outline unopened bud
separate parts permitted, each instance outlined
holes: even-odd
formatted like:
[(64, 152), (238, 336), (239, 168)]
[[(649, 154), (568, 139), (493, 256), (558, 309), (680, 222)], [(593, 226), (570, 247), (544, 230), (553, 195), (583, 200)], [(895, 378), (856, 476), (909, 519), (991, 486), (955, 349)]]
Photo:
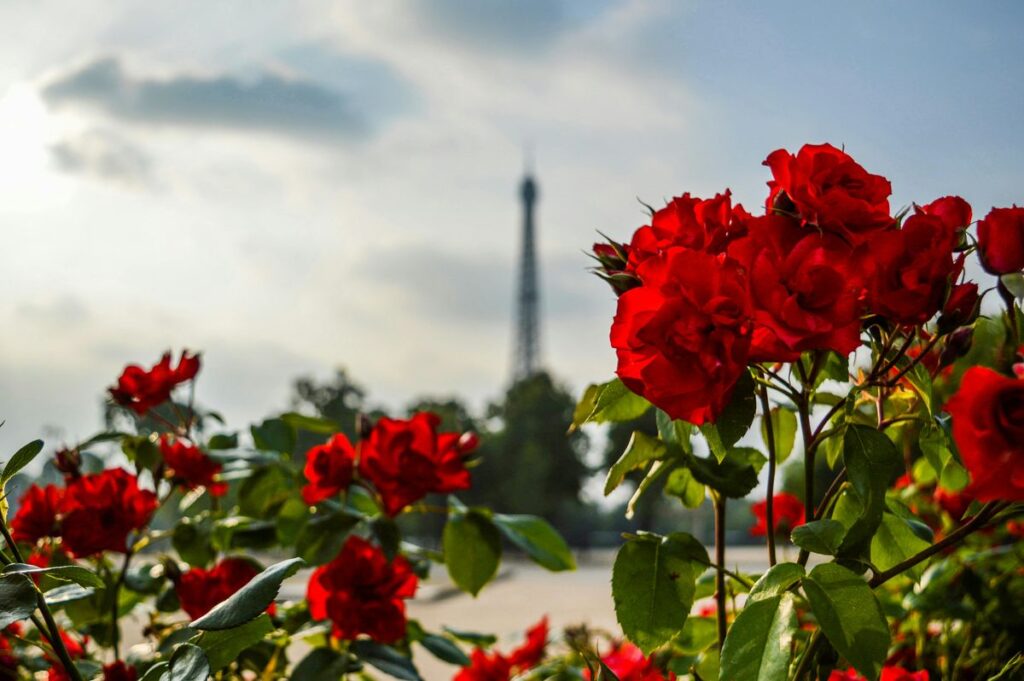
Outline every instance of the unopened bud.
[(973, 327), (964, 326), (958, 329), (948, 336), (946, 340), (945, 345), (940, 355), (939, 366), (944, 367), (949, 366), (969, 352), (973, 342)]
[(981, 298), (978, 292), (977, 283), (966, 283), (953, 286), (938, 320), (938, 331), (940, 335), (948, 334), (956, 329), (973, 323), (977, 318), (980, 312)]
[(72, 478), (76, 478), (80, 477), (81, 455), (78, 449), (61, 448), (56, 451), (54, 464), (57, 470)]

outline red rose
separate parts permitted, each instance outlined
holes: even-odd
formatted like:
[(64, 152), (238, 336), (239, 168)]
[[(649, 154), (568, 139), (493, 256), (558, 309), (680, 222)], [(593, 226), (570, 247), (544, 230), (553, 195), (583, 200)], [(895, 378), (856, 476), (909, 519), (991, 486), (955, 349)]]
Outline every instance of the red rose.
[(308, 482), (302, 489), (303, 500), (308, 504), (315, 504), (331, 497), (348, 488), (352, 480), (355, 460), (355, 452), (348, 438), (340, 433), (335, 435), (325, 444), (312, 447), (307, 451), (304, 474)]
[(916, 211), (931, 216), (939, 218), (949, 229), (955, 232), (964, 231), (971, 223), (973, 218), (971, 205), (965, 200), (957, 196), (946, 196), (935, 200), (927, 205), (916, 207)]
[(421, 412), (406, 420), (381, 418), (360, 445), (359, 471), (362, 476), (372, 482), (381, 496), (385, 512), (392, 516), (429, 493), (446, 493), (470, 488), (470, 474), (465, 465), (465, 457), (478, 445), (474, 434), (436, 433), (440, 419), (436, 414)]
[(211, 609), (231, 596), (251, 581), (260, 571), (250, 560), (242, 558), (227, 558), (222, 560), (210, 570), (199, 568), (192, 568), (182, 574), (175, 583), (175, 590), (183, 610), (194, 620), (208, 613)]
[(103, 681), (137, 681), (137, 673), (135, 669), (122, 661), (117, 661), (103, 667)]
[(544, 658), (549, 630), (546, 616), (527, 631), (524, 643), (507, 655), (507, 656), (494, 649), (490, 653), (478, 648), (471, 653), (471, 664), (465, 667), (454, 677), (452, 681), (507, 681), (514, 675), (520, 674), (538, 665)]
[(651, 257), (664, 254), (669, 248), (680, 247), (712, 253), (722, 253), (730, 240), (742, 235), (744, 227), (742, 219), (748, 216), (741, 206), (731, 207), (731, 191), (727, 190), (711, 199), (700, 199), (687, 193), (674, 199), (652, 215), (651, 224), (641, 227), (635, 232), (627, 251), (628, 257), (627, 271), (635, 272), (642, 262)]
[(672, 248), (665, 255), (646, 259), (638, 270), (643, 286), (628, 291), (618, 299), (618, 307), (609, 337), (618, 357), (617, 374), (626, 386), (675, 418), (698, 425), (715, 420), (727, 404), (737, 380), (746, 369), (753, 325), (751, 303), (741, 268), (730, 259), (684, 248)]
[(453, 677), (453, 681), (509, 681), (512, 675), (511, 665), (507, 657), (496, 651), (490, 653), (477, 647), (470, 655), (470, 665), (464, 667)]
[(405, 601), (415, 595), (417, 579), (408, 561), (400, 555), (389, 561), (381, 549), (356, 536), (350, 536), (336, 558), (314, 570), (308, 585), (307, 595), (312, 619), (319, 621), (330, 619), (333, 624), (333, 633), (338, 639), (351, 640), (364, 633), (379, 643), (392, 643), (404, 637), (406, 632)]
[(140, 529), (148, 523), (158, 505), (154, 492), (138, 488), (137, 478), (126, 471), (119, 468), (83, 476), (69, 483), (61, 500), (60, 511), (63, 516), (61, 531), (64, 547), (76, 558), (88, 557), (106, 551), (125, 552), (127, 537), (131, 531)]
[(200, 367), (200, 359), (198, 355), (189, 355), (187, 351), (183, 351), (177, 366), (171, 369), (171, 352), (165, 353), (159, 362), (148, 371), (137, 365), (128, 365), (119, 377), (117, 385), (108, 389), (112, 399), (118, 404), (131, 409), (141, 415), (168, 400), (173, 389), (178, 385), (194, 378)]
[[(890, 666), (884, 666), (881, 673), (880, 681), (929, 681), (929, 673), (925, 670), (914, 672), (910, 672), (900, 667)], [(865, 681), (863, 677), (857, 673), (854, 669), (848, 669), (844, 671), (834, 670), (830, 675), (828, 681)]]
[(769, 211), (777, 210), (787, 213), (796, 212), (805, 224), (813, 224), (823, 229), (843, 235), (854, 242), (862, 241), (869, 233), (890, 227), (894, 223), (889, 211), (890, 182), (883, 176), (870, 174), (847, 154), (829, 144), (815, 145), (807, 144), (795, 156), (781, 148), (768, 156), (764, 163), (772, 170), (773, 180), (768, 183), (770, 190), (767, 206)]
[(752, 361), (795, 361), (803, 351), (826, 349), (847, 355), (860, 345), (860, 297), (863, 287), (852, 260), (852, 247), (834, 234), (807, 231), (791, 218), (779, 215), (750, 218), (748, 222), (748, 236), (732, 243), (727, 252), (747, 270), (755, 321), (750, 353)]
[[(774, 495), (773, 514), (774, 534), (788, 534), (795, 528), (805, 523), (806, 517), (804, 504), (793, 494), (782, 492)], [(767, 532), (767, 499), (752, 504), (751, 511), (757, 519), (756, 524), (750, 530), (751, 536), (765, 536)]]
[(958, 328), (972, 324), (979, 317), (981, 298), (978, 291), (978, 284), (971, 282), (954, 285), (951, 289), (938, 321), (939, 330), (940, 334), (948, 333)]
[(40, 539), (46, 537), (56, 536), (57, 516), (62, 495), (62, 490), (54, 485), (47, 485), (44, 489), (33, 483), (21, 498), (17, 513), (10, 523), (11, 534), (15, 541), (34, 544)]
[[(655, 664), (653, 655), (649, 657), (644, 655), (638, 647), (628, 642), (622, 641), (600, 659), (616, 676), (621, 681), (672, 681), (677, 677), (671, 672), (663, 673)], [(584, 678), (590, 680), (591, 676), (589, 670), (584, 670)]]
[(228, 490), (228, 484), (215, 481), (215, 477), (222, 469), (222, 465), (205, 454), (197, 447), (181, 439), (175, 439), (172, 444), (166, 435), (162, 435), (159, 444), (162, 457), (170, 475), (185, 489), (194, 489), (201, 486), (206, 487), (213, 497), (223, 496)]
[(979, 255), (983, 266), (990, 274), (999, 275), (1013, 273), (1024, 270), (1024, 207), (1013, 206), (1012, 208), (993, 208), (986, 217), (978, 222), (978, 243)]
[(20, 623), (16, 622), (11, 624), (0, 633), (0, 679), (15, 681), (18, 678), (16, 672), (19, 667), (18, 658), (12, 645), (7, 635), (16, 636), (20, 637), (23, 634)]
[(962, 270), (963, 258), (954, 261), (952, 254), (957, 240), (956, 232), (938, 217), (919, 212), (906, 220), (902, 229), (877, 234), (862, 250), (862, 257), (866, 257), (865, 268), (870, 271), (868, 288), (869, 306), (873, 312), (897, 323), (916, 325), (926, 322), (943, 307), (951, 286)]
[(988, 368), (976, 366), (965, 371), (959, 390), (946, 404), (945, 409), (952, 417), (953, 437), (965, 466), (971, 476), (971, 483), (964, 491), (982, 502), (997, 500), (1024, 501), (1024, 379), (1007, 377)]
[[(75, 659), (79, 659), (85, 656), (85, 646), (88, 642), (88, 637), (84, 637), (80, 642), (66, 632), (62, 630), (59, 633), (70, 658)], [(71, 681), (71, 677), (67, 673), (61, 663), (49, 655), (45, 655), (45, 659), (52, 665), (48, 672), (47, 681)], [(48, 644), (50, 642), (49, 638), (44, 633), (42, 637)]]

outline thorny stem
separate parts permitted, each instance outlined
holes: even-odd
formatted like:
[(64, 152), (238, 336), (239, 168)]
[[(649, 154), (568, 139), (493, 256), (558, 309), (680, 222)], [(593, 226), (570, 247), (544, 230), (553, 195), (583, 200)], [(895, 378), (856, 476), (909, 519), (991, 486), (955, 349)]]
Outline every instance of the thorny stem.
[(719, 651), (723, 647), (727, 632), (726, 608), (725, 567), (725, 531), (726, 509), (726, 497), (714, 493), (713, 498), (715, 514), (715, 547), (717, 568), (716, 573), (716, 590), (715, 594)]
[[(45, 631), (49, 631), (49, 639), (61, 663), (73, 681), (83, 681), (83, 678), (71, 659), (57, 625), (46, 603), (44, 595), (36, 588), (37, 605), (45, 623)], [(20, 563), (25, 563), (8, 529), (5, 521), (0, 520), (0, 532), (9, 547), (16, 561)], [(38, 621), (33, 614), (33, 623), (42, 633), (44, 629), (40, 628)]]
[(112, 617), (111, 627), (112, 647), (115, 661), (120, 661), (120, 656), (119, 646), (120, 644), (120, 631), (118, 619), (119, 611), (119, 596), (120, 590), (126, 580), (126, 576), (133, 553), (133, 547), (126, 550), (124, 559), (121, 570), (114, 584), (112, 591), (111, 617)]
[(773, 566), (777, 564), (774, 524), (774, 489), (777, 460), (777, 455), (774, 434), (774, 426), (772, 422), (770, 405), (766, 387), (760, 386), (759, 395), (767, 438), (768, 458), (768, 471), (766, 509), (767, 542), (769, 561), (769, 565)]

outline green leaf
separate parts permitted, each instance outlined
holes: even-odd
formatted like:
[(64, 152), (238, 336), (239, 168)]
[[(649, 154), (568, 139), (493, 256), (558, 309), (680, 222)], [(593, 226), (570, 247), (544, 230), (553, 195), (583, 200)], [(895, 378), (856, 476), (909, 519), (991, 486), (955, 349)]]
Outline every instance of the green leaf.
[(443, 531), (443, 542), (444, 558), (449, 575), (454, 583), (462, 590), (476, 596), (485, 584), (491, 580), (497, 572), (501, 555), (501, 534), (494, 524), (484, 513), (471, 509), (463, 510), (453, 507)]
[(186, 517), (174, 527), (171, 538), (172, 546), (182, 559), (190, 565), (197, 567), (204, 567), (212, 562), (215, 558), (216, 554), (211, 545), (211, 526), (207, 523), (197, 523)]
[(460, 630), (445, 626), (443, 630), (454, 638), (468, 643), (476, 647), (484, 648), (488, 648), (496, 642), (496, 636), (489, 634), (484, 634)]
[(941, 474), (946, 464), (953, 457), (946, 431), (935, 422), (930, 422), (921, 428), (918, 440), (918, 444), (925, 458), (934, 470), (937, 477)]
[(207, 681), (212, 671), (203, 650), (196, 645), (188, 644), (183, 644), (175, 650), (170, 660), (168, 675), (169, 681)]
[(294, 495), (296, 484), (293, 476), (287, 469), (278, 465), (271, 465), (256, 470), (252, 475), (244, 480), (240, 486), (238, 494), (240, 515), (256, 518), (265, 518)]
[(664, 460), (654, 461), (646, 472), (633, 494), (627, 503), (625, 515), (627, 519), (633, 519), (637, 505), (641, 499), (660, 478), (667, 473), (680, 465), (679, 460)]
[(687, 463), (697, 481), (729, 497), (742, 499), (758, 485), (758, 472), (764, 461), (764, 456), (751, 448), (731, 449), (725, 458), (720, 461), (713, 458), (706, 458), (694, 456), (689, 458)]
[(301, 532), (311, 519), (310, 508), (300, 497), (292, 497), (285, 502), (278, 511), (275, 521), (278, 542), (286, 546), (295, 544)]
[(634, 431), (624, 452), (621, 456), (610, 468), (607, 475), (604, 488), (604, 495), (607, 496), (621, 484), (629, 472), (644, 467), (652, 461), (665, 458), (668, 452), (666, 445), (658, 439), (639, 431)]
[(436, 634), (425, 634), (419, 639), (419, 643), (433, 655), (439, 659), (450, 664), (460, 666), (466, 666), (470, 664), (471, 660), (456, 644), (447, 638)]
[(629, 390), (618, 378), (604, 384), (589, 386), (574, 413), (572, 428), (576, 428), (586, 423), (597, 423), (629, 421), (640, 417), (651, 407), (648, 401)]
[(694, 599), (696, 579), (708, 565), (709, 560), (705, 549), (694, 537), (683, 533), (677, 533), (664, 537), (644, 534), (630, 538), (619, 550), (613, 566), (612, 589), (617, 619), (626, 636), (648, 654), (674, 637), (682, 630)]
[(169, 665), (167, 662), (158, 662), (148, 669), (143, 677), (141, 677), (140, 681), (168, 681), (167, 672)]
[(48, 606), (52, 609), (57, 609), (82, 600), (90, 598), (96, 593), (94, 588), (90, 587), (84, 587), (77, 584), (67, 584), (48, 590), (45, 594), (45, 600)]
[(238, 591), (204, 615), (191, 623), (192, 628), (200, 630), (224, 630), (239, 626), (254, 619), (266, 610), (275, 598), (283, 581), (292, 575), (305, 564), (301, 558), (293, 558), (275, 564), (265, 569)]
[(753, 421), (756, 411), (755, 383), (749, 371), (744, 371), (738, 379), (728, 403), (715, 422), (702, 425), (700, 429), (707, 440), (712, 452), (720, 462), (724, 459), (728, 450), (748, 431)]
[(36, 456), (41, 452), (44, 445), (43, 440), (35, 440), (20, 448), (6, 463), (0, 476), (0, 488), (5, 489), (8, 482), (19, 472), (26, 466), (33, 461)]
[(800, 548), (812, 553), (827, 555), (835, 555), (846, 533), (846, 528), (840, 521), (829, 519), (823, 519), (804, 524), (793, 529), (791, 535), (792, 542)]
[(265, 420), (258, 425), (254, 425), (250, 428), (256, 449), (274, 451), (292, 454), (296, 443), (296, 436), (294, 430), (283, 420), (279, 418)]
[(856, 670), (869, 679), (878, 679), (890, 642), (889, 628), (879, 603), (872, 590), (862, 577), (833, 562), (816, 566), (802, 582), (813, 612), (823, 632), (838, 652), (850, 662)]
[(804, 567), (797, 563), (784, 562), (772, 567), (754, 584), (749, 593), (748, 602), (755, 601), (783, 594), (806, 575)]
[(697, 655), (712, 645), (717, 642), (717, 626), (715, 617), (707, 617), (689, 616), (680, 634), (671, 643), (673, 651), (689, 656)]
[(703, 503), (706, 493), (705, 485), (696, 480), (691, 470), (687, 468), (678, 468), (670, 472), (664, 487), (664, 494), (679, 498), (685, 507), (693, 509), (698, 507)]
[(656, 421), (659, 437), (665, 444), (677, 446), (685, 452), (692, 453), (691, 438), (694, 431), (694, 426), (689, 423), (678, 419), (674, 420), (666, 413), (659, 409), (656, 412)]
[(11, 574), (0, 577), (0, 629), (5, 628), (15, 622), (28, 618), (34, 611), (37, 606), (37, 592), (31, 580), (20, 574)]
[(900, 455), (892, 441), (883, 433), (873, 428), (861, 425), (849, 425), (844, 436), (843, 457), (852, 491), (861, 503), (861, 515), (849, 526), (838, 551), (839, 556), (855, 557), (865, 554), (869, 547), (871, 539), (882, 520), (882, 516), (885, 506), (885, 494), (890, 483), (901, 463)]
[(103, 587), (104, 583), (102, 579), (90, 570), (77, 565), (64, 565), (43, 568), (27, 564), (15, 563), (7, 566), (2, 570), (2, 574), (45, 574), (63, 581), (70, 581), (85, 587)]
[(207, 443), (207, 449), (214, 450), (225, 450), (236, 449), (238, 446), (238, 437), (237, 433), (226, 434), (220, 433), (212, 436)]
[(933, 384), (931, 376), (928, 369), (923, 363), (919, 363), (904, 376), (919, 396), (929, 415), (933, 414)]
[(274, 630), (273, 626), (268, 615), (264, 613), (255, 619), (240, 626), (224, 630), (203, 632), (192, 642), (204, 651), (212, 672), (219, 671), (235, 660), (242, 651), (258, 643)]
[(795, 609), (795, 600), (792, 594), (786, 593), (750, 602), (742, 609), (729, 630), (723, 646), (719, 678), (725, 681), (787, 681), (793, 639), (797, 624)]
[[(797, 428), (797, 418), (794, 412), (784, 407), (775, 407), (770, 410), (770, 419), (772, 426), (775, 449), (778, 464), (782, 463), (788, 458), (794, 447)], [(762, 417), (761, 426), (761, 435), (766, 447), (770, 446), (767, 429), (767, 421)]]
[(382, 551), (389, 561), (392, 561), (398, 553), (401, 541), (401, 532), (395, 520), (385, 515), (379, 515), (370, 522), (370, 528)]
[[(898, 564), (925, 549), (930, 545), (916, 534), (907, 521), (890, 513), (884, 513), (881, 523), (871, 541), (870, 554), (872, 564), (880, 570), (884, 571)], [(928, 561), (924, 561), (907, 571), (916, 581), (923, 573)]]
[(340, 653), (329, 648), (320, 647), (314, 649), (298, 663), (291, 675), (291, 679), (306, 681), (339, 681), (343, 675), (349, 672), (356, 671), (356, 665)]
[(281, 415), (281, 419), (292, 428), (296, 430), (303, 430), (317, 434), (330, 435), (337, 433), (341, 430), (340, 424), (330, 419), (305, 415), (293, 412), (289, 412)]
[(360, 519), (357, 515), (344, 511), (339, 511), (314, 518), (308, 522), (297, 538), (295, 548), (296, 554), (309, 564), (314, 566), (321, 565), (330, 561), (337, 556), (353, 528), (357, 525)]
[(551, 571), (575, 570), (576, 565), (572, 552), (560, 534), (546, 521), (536, 516), (528, 515), (512, 515), (494, 514), (493, 522), (507, 539), (530, 556), (533, 561)]
[(361, 660), (383, 672), (403, 681), (423, 681), (411, 659), (402, 655), (393, 648), (368, 640), (358, 640), (351, 643), (350, 650)]

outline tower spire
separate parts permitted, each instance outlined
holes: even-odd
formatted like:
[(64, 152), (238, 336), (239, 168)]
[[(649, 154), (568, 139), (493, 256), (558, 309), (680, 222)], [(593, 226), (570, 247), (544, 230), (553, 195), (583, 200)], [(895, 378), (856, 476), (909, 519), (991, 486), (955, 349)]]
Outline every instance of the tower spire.
[(521, 380), (534, 374), (538, 370), (539, 354), (539, 322), (538, 309), (539, 297), (535, 239), (535, 208), (538, 197), (538, 187), (532, 175), (532, 161), (528, 149), (525, 158), (525, 170), (519, 193), (522, 204), (522, 236), (517, 301), (516, 333), (513, 362), (513, 380)]

